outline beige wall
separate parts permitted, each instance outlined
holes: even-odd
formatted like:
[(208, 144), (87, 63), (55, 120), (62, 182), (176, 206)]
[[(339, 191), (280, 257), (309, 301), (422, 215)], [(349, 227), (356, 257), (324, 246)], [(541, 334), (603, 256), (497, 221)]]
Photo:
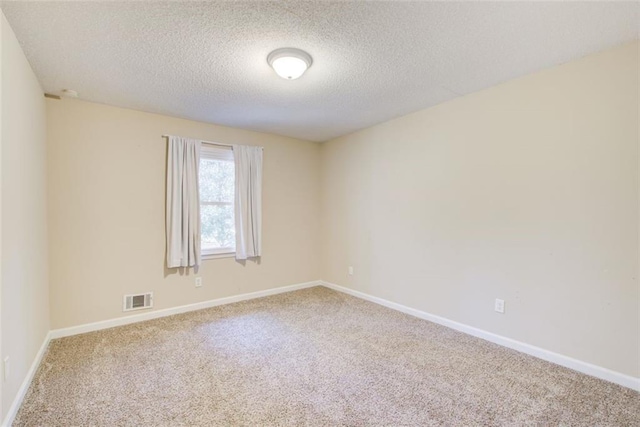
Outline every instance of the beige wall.
[[(154, 310), (320, 279), (319, 237), (319, 144), (281, 137), (73, 100), (47, 100), (49, 158), (48, 163), (50, 248), (51, 322), (54, 329), (124, 316), (122, 309), (122, 294), (154, 291)], [(199, 274), (203, 277), (203, 286), (196, 289), (193, 272), (183, 275), (165, 268), (165, 229), (164, 219), (166, 144), (163, 134), (173, 134), (221, 142), (264, 146), (263, 221), (263, 255), (260, 266), (250, 261), (243, 265), (230, 258), (204, 261)]]
[[(51, 316), (52, 329), (121, 317), (122, 294), (154, 290), (155, 310), (312, 280), (320, 278), (623, 373), (638, 376), (638, 141), (638, 45), (634, 44), (595, 55), (507, 83), (319, 145), (287, 138), (77, 101), (47, 101)], [(203, 288), (195, 288), (193, 272), (182, 275), (164, 268), (164, 226), (165, 132), (223, 142), (265, 145), (264, 208), (264, 256), (261, 264), (239, 264), (232, 259), (207, 260), (202, 267)], [(494, 298), (506, 299), (506, 314), (493, 312)], [(354, 277), (346, 275), (349, 264), (355, 267)]]
[(48, 286), (46, 181), (45, 106), (42, 90), (3, 14), (0, 19), (2, 41), (1, 92), (2, 96), (1, 169), (1, 194), (2, 198), (1, 229), (1, 321), (2, 361), (7, 355), (10, 359), (9, 377), (2, 385), (2, 418), (6, 414), (14, 398), (49, 330), (49, 290)]
[[(629, 375), (639, 377), (638, 258), (638, 43), (597, 54), (510, 82), (328, 142), (322, 146), (322, 190), (324, 279), (329, 281)], [(494, 298), (506, 300), (506, 314), (498, 314), (493, 310)], [(348, 265), (354, 265), (355, 275), (347, 276)]]

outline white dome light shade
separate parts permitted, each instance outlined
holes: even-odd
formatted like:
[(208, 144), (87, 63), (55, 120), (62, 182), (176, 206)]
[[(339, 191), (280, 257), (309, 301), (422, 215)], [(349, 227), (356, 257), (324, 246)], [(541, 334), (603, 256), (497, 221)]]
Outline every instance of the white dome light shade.
[(302, 60), (298, 58), (294, 57), (281, 57), (273, 61), (271, 65), (275, 71), (280, 77), (291, 80), (299, 78), (307, 69), (307, 64)]
[(312, 62), (311, 56), (305, 52), (301, 50), (293, 48), (282, 48), (271, 52), (267, 58), (269, 64), (279, 76), (285, 79), (290, 80), (296, 79), (303, 75), (306, 70), (311, 66)]

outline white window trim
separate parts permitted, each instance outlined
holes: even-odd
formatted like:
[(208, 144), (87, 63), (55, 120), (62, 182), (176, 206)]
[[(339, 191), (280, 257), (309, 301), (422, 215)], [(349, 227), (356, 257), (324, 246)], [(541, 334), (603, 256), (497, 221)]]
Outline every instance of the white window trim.
[[(203, 145), (201, 148), (201, 158), (210, 159), (234, 161), (232, 148), (227, 149), (222, 147), (215, 147)], [(206, 260), (226, 258), (235, 258), (236, 253), (234, 248), (218, 248), (214, 249), (201, 249), (201, 256), (202, 260)], [(201, 202), (200, 205), (228, 205), (234, 203), (228, 202)]]
[(235, 258), (235, 250), (234, 252), (216, 253), (202, 253), (201, 255), (201, 259), (204, 260), (220, 259), (225, 258)]

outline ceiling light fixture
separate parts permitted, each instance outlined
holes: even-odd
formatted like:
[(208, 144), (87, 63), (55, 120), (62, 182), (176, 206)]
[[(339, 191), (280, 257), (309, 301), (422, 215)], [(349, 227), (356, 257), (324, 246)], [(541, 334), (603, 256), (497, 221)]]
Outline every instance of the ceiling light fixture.
[(293, 48), (281, 48), (275, 50), (268, 55), (267, 61), (277, 74), (284, 79), (291, 80), (299, 78), (312, 64), (312, 57), (307, 53), (299, 49)]

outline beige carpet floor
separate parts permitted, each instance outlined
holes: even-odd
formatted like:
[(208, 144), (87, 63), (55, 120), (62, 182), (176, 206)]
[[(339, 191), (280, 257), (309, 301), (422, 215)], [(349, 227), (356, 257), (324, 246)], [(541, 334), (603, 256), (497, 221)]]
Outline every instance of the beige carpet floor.
[(640, 424), (640, 395), (632, 390), (608, 383), (416, 318), (321, 287), (298, 291), (52, 341), (15, 421), (14, 426), (521, 426), (634, 426)]

